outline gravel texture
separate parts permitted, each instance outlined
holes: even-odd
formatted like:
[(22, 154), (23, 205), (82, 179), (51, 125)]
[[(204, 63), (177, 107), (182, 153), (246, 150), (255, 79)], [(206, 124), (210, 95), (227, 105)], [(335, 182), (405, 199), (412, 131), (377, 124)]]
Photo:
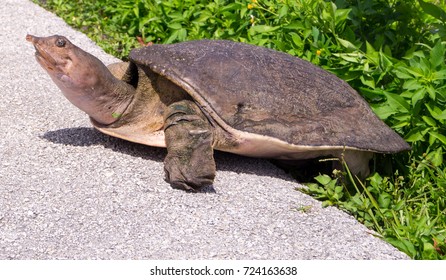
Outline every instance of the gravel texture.
[[(332, 207), (322, 208), (320, 202), (295, 190), (299, 185), (283, 172), (265, 160), (253, 159), (222, 153), (216, 154), (218, 172), (214, 186), (208, 192), (193, 194), (173, 189), (164, 181), (163, 160), (166, 153), (164, 149), (142, 146), (106, 136), (92, 129), (87, 116), (67, 101), (34, 59), (34, 48), (24, 39), (27, 33), (39, 36), (58, 34), (65, 35), (79, 46), (97, 56), (107, 64), (118, 60), (105, 53), (84, 35), (71, 29), (59, 18), (26, 0), (3, 0), (0, 6), (0, 59), (4, 68), (0, 72), (0, 259), (408, 259), (406, 255), (379, 239), (349, 215)], [(300, 211), (303, 206), (309, 211)]]

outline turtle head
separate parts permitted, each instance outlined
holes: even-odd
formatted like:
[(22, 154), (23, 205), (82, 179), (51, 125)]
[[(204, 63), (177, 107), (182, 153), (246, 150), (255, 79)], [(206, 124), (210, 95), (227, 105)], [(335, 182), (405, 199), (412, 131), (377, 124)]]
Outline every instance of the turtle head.
[(31, 35), (27, 35), (26, 40), (32, 43), (36, 50), (35, 56), (37, 61), (46, 71), (68, 100), (96, 121), (102, 124), (110, 124), (116, 121), (126, 108), (131, 100), (134, 93), (134, 88), (127, 84), (115, 78), (103, 63), (94, 56), (84, 51), (69, 41), (66, 37), (57, 35), (46, 37), (38, 37)]
[(38, 37), (30, 35), (26, 35), (26, 40), (32, 43), (36, 50), (35, 56), (39, 64), (52, 76), (66, 83), (70, 82), (73, 83), (73, 74), (78, 75), (80, 71), (74, 71), (77, 63), (79, 65), (79, 55), (75, 54), (77, 48), (66, 38), (62, 36), (56, 35), (48, 37)]

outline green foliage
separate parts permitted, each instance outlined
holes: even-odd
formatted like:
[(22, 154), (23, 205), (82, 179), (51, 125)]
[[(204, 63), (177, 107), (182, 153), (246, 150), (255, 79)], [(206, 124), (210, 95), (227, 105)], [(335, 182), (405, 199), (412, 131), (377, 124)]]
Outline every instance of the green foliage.
[[(321, 175), (315, 178), (317, 182), (308, 184), (308, 188), (303, 191), (323, 201), (324, 206), (336, 206), (351, 213), (362, 223), (378, 232), (378, 234), (390, 243), (415, 259), (446, 259), (446, 168), (442, 169), (435, 166), (428, 158), (413, 162), (415, 171), (406, 177), (400, 176), (396, 173), (394, 178), (383, 177), (376, 172), (363, 183), (353, 178), (345, 165), (347, 172), (344, 176), (348, 178), (348, 183), (339, 183), (337, 178), (333, 179), (327, 175)], [(437, 182), (432, 182), (431, 176), (438, 178)]]
[(377, 166), (382, 168), (363, 184), (357, 182), (350, 177), (352, 184), (348, 187), (345, 182), (324, 174), (315, 178), (316, 183), (309, 186), (308, 193), (324, 201), (324, 205), (336, 205), (349, 211), (365, 224), (375, 230), (395, 246), (417, 259), (442, 259), (446, 254), (445, 233), (446, 223), (443, 217), (445, 213), (446, 166), (443, 155), (446, 150), (446, 23), (445, 6), (437, 1), (409, 0), (276, 0), (174, 0), (170, 1), (152, 0), (35, 0), (56, 13), (69, 23), (86, 33), (106, 51), (124, 60), (131, 49), (147, 43), (167, 43), (206, 38), (235, 40), (276, 49), (303, 58), (328, 70), (345, 80), (367, 100), (376, 114), (410, 143), (413, 148), (411, 152), (385, 158), (379, 157)]

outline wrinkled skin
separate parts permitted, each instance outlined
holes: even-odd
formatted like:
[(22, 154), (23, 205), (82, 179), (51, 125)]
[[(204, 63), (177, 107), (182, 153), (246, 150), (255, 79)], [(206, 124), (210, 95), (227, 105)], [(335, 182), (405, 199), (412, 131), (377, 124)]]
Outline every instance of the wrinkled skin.
[(201, 187), (211, 185), (214, 179), (216, 170), (215, 162), (213, 156), (213, 135), (211, 126), (206, 118), (194, 102), (188, 100), (184, 100), (174, 103), (168, 107), (165, 114), (166, 120), (164, 128), (166, 144), (168, 149), (168, 153), (164, 162), (166, 175), (166, 179), (171, 183), (173, 187), (192, 191)]

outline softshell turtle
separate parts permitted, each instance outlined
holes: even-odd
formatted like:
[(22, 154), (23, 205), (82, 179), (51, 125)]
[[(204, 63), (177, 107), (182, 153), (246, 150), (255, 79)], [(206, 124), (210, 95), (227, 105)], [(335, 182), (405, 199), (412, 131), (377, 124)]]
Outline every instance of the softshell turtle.
[(195, 190), (213, 183), (216, 170), (213, 155), (214, 149), (247, 156), (278, 159), (306, 159), (322, 157), (342, 157), (348, 164), (352, 172), (362, 177), (369, 173), (369, 161), (373, 153), (394, 153), (410, 149), (409, 145), (375, 115), (362, 97), (346, 83), (332, 74), (308, 62), (288, 54), (257, 46), (224, 40), (201, 40), (165, 45), (154, 45), (132, 50), (128, 62), (115, 63), (107, 67), (94, 56), (80, 49), (63, 36), (37, 37), (29, 35), (25, 38), (35, 46), (37, 60), (69, 100), (90, 116), (92, 124), (101, 132), (131, 141), (147, 145), (168, 148), (165, 163), (166, 180), (174, 187)]

